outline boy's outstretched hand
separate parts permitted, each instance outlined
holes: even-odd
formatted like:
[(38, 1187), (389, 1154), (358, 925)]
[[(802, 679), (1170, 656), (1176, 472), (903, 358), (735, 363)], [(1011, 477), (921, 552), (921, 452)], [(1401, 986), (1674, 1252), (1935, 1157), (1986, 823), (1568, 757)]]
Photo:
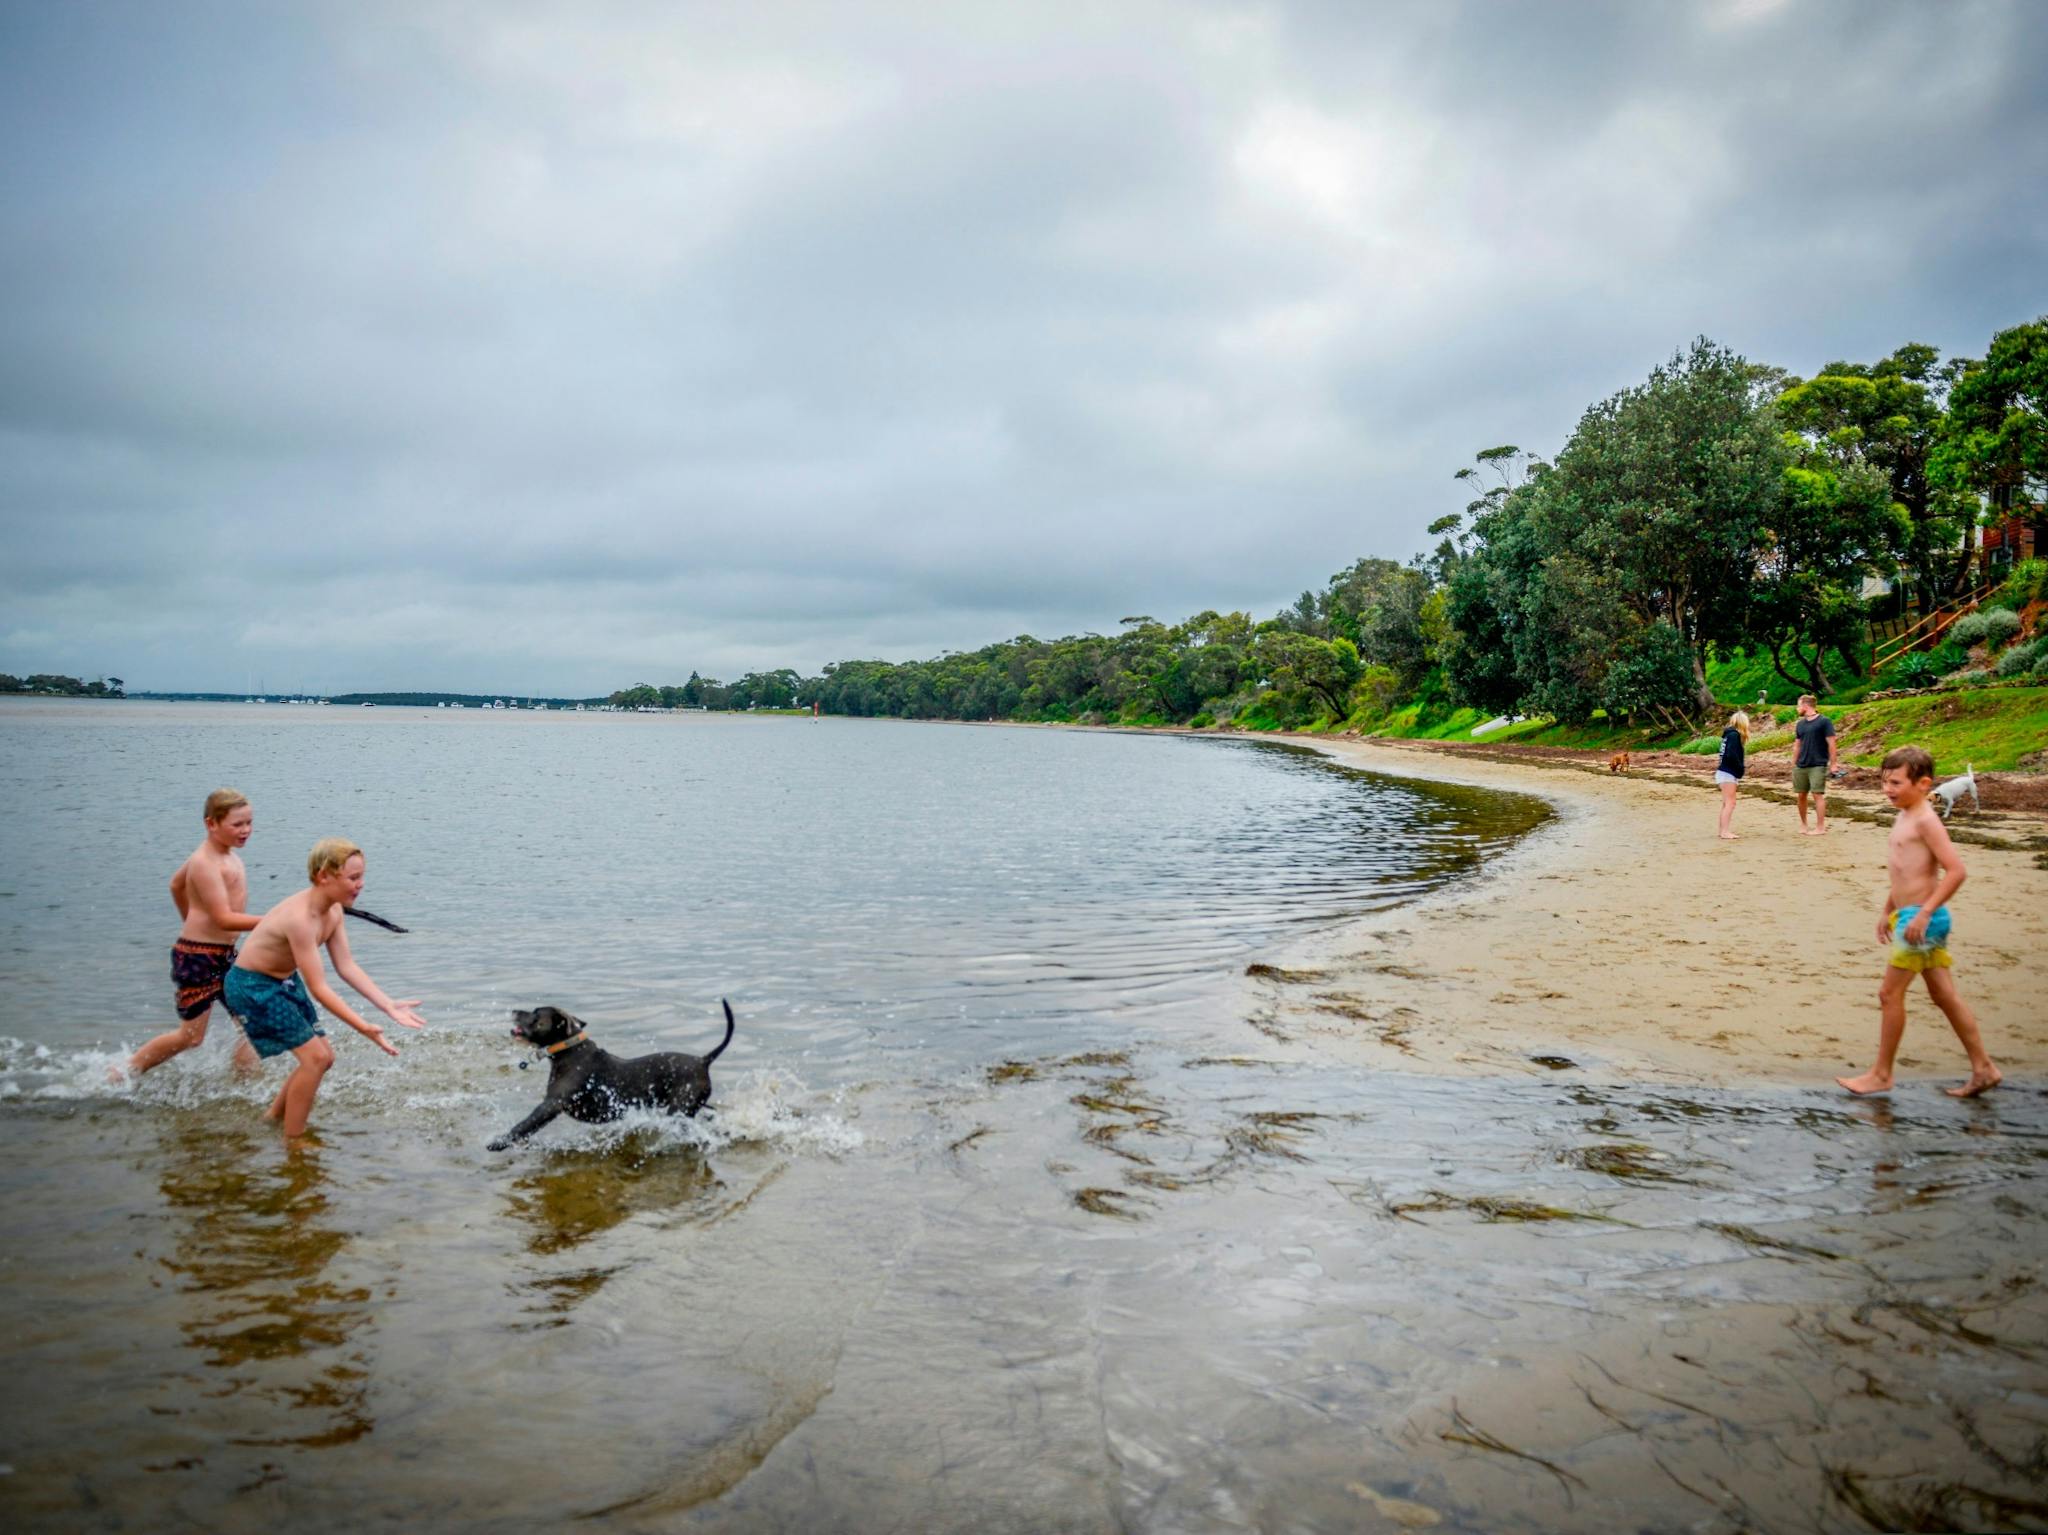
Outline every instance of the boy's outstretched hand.
[(424, 1018), (415, 1011), (420, 1005), (420, 999), (410, 999), (393, 1002), (391, 1013), (392, 1018), (403, 1026), (418, 1029), (427, 1026)]

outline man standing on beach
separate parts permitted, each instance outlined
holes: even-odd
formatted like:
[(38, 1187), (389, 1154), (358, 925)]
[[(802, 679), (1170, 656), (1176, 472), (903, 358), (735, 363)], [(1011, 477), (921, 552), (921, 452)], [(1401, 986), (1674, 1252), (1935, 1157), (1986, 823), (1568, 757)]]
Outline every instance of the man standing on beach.
[[(1803, 835), (1826, 835), (1826, 795), (1829, 778), (1837, 763), (1836, 728), (1831, 719), (1818, 711), (1815, 695), (1802, 694), (1797, 701), (1798, 720), (1794, 727), (1796, 749), (1792, 780)], [(1814, 800), (1815, 826), (1809, 830), (1807, 820), (1809, 793)]]

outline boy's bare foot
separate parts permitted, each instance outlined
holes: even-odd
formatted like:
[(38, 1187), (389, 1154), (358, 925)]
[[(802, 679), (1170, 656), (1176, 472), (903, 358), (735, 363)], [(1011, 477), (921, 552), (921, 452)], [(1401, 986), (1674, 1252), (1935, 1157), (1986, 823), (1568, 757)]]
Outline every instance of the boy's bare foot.
[(1723, 833), (1718, 835), (1720, 840), (1740, 840), (1736, 834), (1728, 833)]
[(2003, 1081), (2002, 1072), (1993, 1067), (1985, 1072), (1974, 1072), (1968, 1082), (1961, 1087), (1944, 1089), (1946, 1095), (1961, 1099), (1975, 1097), (1999, 1085)]
[(1889, 1077), (1870, 1072), (1854, 1077), (1836, 1077), (1837, 1083), (1853, 1095), (1866, 1096), (1889, 1092), (1893, 1087), (1893, 1080)]
[(1811, 836), (1816, 836), (1825, 835), (1825, 828), (1811, 829), (1802, 828), (1800, 835)]

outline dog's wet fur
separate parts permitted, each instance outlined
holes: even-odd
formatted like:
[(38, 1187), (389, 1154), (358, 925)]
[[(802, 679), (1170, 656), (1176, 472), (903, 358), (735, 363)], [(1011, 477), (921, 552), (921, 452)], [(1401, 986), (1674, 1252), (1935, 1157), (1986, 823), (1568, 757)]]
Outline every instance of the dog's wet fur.
[[(550, 1055), (550, 1078), (542, 1104), (504, 1135), (490, 1143), (489, 1150), (502, 1150), (526, 1138), (562, 1114), (584, 1123), (612, 1122), (636, 1107), (693, 1116), (711, 1097), (710, 1065), (732, 1041), (736, 1024), (729, 1002), (723, 1004), (727, 1027), (723, 1041), (703, 1058), (670, 1051), (627, 1059), (614, 1056), (586, 1038)], [(565, 1043), (588, 1030), (584, 1021), (552, 1005), (513, 1012), (512, 1037), (540, 1049)]]

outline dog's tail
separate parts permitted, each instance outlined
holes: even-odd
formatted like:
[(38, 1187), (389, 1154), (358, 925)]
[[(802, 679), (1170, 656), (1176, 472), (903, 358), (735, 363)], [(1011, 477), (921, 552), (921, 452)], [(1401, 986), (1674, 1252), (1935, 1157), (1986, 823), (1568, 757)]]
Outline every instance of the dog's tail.
[(719, 1045), (702, 1058), (703, 1065), (707, 1067), (725, 1050), (732, 1040), (735, 1029), (734, 1015), (728, 1000), (721, 999), (727, 1025), (725, 1036)]

